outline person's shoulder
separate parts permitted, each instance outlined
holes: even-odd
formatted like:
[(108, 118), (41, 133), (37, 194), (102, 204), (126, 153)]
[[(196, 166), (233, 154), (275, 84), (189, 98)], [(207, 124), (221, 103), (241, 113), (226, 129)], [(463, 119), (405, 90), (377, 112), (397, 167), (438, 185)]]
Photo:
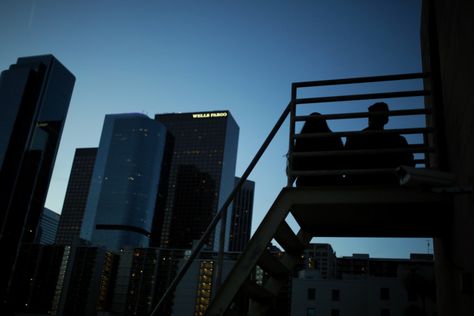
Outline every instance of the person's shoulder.
[(398, 142), (402, 145), (406, 145), (404, 146), (408, 145), (407, 139), (403, 136), (401, 135), (397, 135), (397, 138)]

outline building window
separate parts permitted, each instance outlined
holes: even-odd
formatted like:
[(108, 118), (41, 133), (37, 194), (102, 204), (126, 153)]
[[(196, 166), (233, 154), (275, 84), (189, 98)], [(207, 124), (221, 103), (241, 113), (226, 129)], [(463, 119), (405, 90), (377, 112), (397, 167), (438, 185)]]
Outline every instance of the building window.
[(316, 312), (315, 308), (307, 308), (306, 316), (316, 316)]
[(383, 300), (389, 300), (390, 298), (390, 293), (389, 288), (381, 288), (380, 291), (380, 299)]
[(340, 316), (340, 312), (339, 309), (332, 309), (331, 312), (331, 316)]
[(310, 300), (315, 300), (315, 289), (313, 288), (308, 288), (307, 291), (307, 299)]
[(390, 316), (390, 309), (381, 309), (380, 316)]
[(339, 289), (332, 289), (332, 301), (339, 301), (340, 299), (340, 293)]

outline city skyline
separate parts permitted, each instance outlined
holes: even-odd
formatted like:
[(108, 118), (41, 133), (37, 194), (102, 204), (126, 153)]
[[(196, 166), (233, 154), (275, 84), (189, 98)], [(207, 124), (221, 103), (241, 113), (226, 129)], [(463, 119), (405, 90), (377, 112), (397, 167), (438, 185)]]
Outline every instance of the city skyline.
[[(104, 114), (142, 112), (148, 113), (197, 112), (219, 108), (230, 109), (241, 129), (236, 176), (240, 176), (283, 110), (290, 97), (290, 82), (298, 81), (421, 71), (419, 39), (420, 5), (419, 1), (364, 1), (357, 4), (341, 1), (329, 4), (303, 1), (293, 5), (289, 2), (269, 3), (218, 4), (210, 0), (201, 4), (186, 2), (186, 6), (161, 2), (139, 6), (119, 1), (112, 7), (105, 2), (76, 4), (72, 7), (57, 1), (11, 3), (7, 1), (0, 5), (2, 13), (0, 39), (9, 44), (0, 54), (0, 65), (3, 70), (18, 57), (47, 52), (55, 53), (78, 77), (46, 205), (60, 213), (75, 148), (97, 146)], [(256, 227), (286, 181), (285, 172), (285, 156), (288, 144), (287, 129), (283, 128), (249, 179), (257, 182), (252, 230)], [(426, 240), (362, 240), (330, 239), (338, 253), (367, 252), (380, 256), (407, 257), (409, 252), (426, 251)]]

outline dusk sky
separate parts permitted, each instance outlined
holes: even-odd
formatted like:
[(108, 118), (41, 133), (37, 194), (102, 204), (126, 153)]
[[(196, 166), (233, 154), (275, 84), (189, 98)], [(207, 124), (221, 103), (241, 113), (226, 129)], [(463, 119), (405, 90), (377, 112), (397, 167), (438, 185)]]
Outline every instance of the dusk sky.
[[(138, 112), (153, 116), (157, 113), (229, 110), (240, 127), (239, 145), (236, 176), (242, 174), (286, 106), (290, 98), (291, 82), (417, 72), (421, 72), (420, 31), (421, 1), (415, 0), (284, 0), (170, 0), (166, 1), (84, 0), (78, 1), (56, 0), (1, 0), (0, 5), (0, 70), (5, 70), (21, 56), (53, 54), (76, 76), (76, 82), (52, 178), (46, 206), (60, 214), (62, 207), (75, 147), (97, 147), (105, 114)], [(285, 125), (250, 177), (256, 184), (253, 225), (254, 231), (286, 181), (285, 168), (289, 125)], [(372, 257), (408, 257), (410, 252), (427, 252), (427, 239), (372, 239), (316, 238), (312, 242), (331, 242), (338, 256), (369, 252)], [(332, 104), (316, 111), (326, 113), (338, 105)], [(353, 130), (363, 128), (364, 124), (354, 123)]]

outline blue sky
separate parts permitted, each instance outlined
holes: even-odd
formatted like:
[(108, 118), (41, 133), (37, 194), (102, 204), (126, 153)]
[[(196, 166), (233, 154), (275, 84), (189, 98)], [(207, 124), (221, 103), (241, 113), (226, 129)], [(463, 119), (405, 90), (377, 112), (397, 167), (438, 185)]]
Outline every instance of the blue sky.
[[(241, 175), (289, 101), (291, 82), (300, 81), (413, 72), (421, 71), (420, 45), (419, 40), (420, 0), (362, 0), (358, 1), (286, 0), (231, 1), (223, 0), (128, 1), (120, 0), (86, 0), (76, 1), (54, 0), (2, 0), (0, 4), (0, 69), (6, 69), (17, 57), (53, 53), (77, 78), (47, 200), (46, 206), (57, 212), (61, 210), (75, 148), (97, 146), (105, 114), (133, 112), (147, 113), (151, 118), (156, 113), (230, 110), (240, 127), (239, 151), (236, 175)], [(254, 230), (285, 183), (285, 155), (288, 144), (288, 126), (285, 125), (251, 176), (256, 183), (253, 226)], [(372, 256), (407, 257), (410, 252), (427, 252), (427, 239), (335, 239), (317, 238), (318, 242), (331, 242), (339, 256), (369, 251)], [(353, 129), (363, 128), (363, 124), (354, 123)], [(332, 107), (318, 111), (331, 111)]]

